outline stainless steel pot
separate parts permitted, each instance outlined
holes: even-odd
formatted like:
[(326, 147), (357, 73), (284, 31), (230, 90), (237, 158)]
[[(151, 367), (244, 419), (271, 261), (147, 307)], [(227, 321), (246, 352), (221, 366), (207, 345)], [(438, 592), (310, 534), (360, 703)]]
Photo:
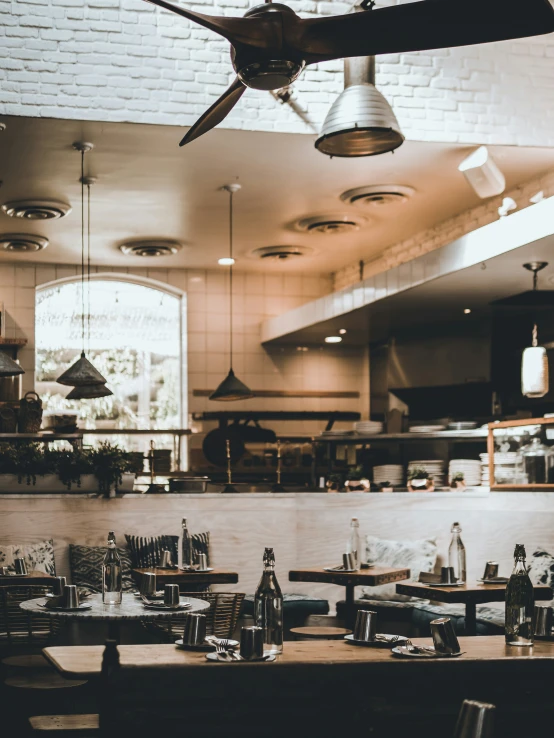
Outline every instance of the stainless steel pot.
[(204, 476), (199, 477), (183, 477), (169, 478), (169, 489), (170, 493), (205, 493), (211, 478)]

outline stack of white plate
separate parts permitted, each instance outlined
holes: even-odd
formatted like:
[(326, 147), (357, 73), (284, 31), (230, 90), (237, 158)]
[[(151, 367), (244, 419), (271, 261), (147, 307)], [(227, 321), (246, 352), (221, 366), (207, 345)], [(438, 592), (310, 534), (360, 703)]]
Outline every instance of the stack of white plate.
[(359, 434), (366, 435), (372, 435), (382, 433), (383, 429), (383, 423), (375, 421), (368, 420), (366, 421), (361, 421), (354, 423), (354, 430)]
[(415, 433), (430, 433), (444, 431), (447, 427), (443, 425), (434, 424), (436, 425), (415, 425), (410, 427), (409, 431)]
[(443, 460), (415, 460), (408, 463), (408, 479), (412, 470), (423, 468), (432, 478), (436, 487), (443, 487), (446, 483), (446, 478), (444, 464)]
[(464, 480), (467, 486), (479, 486), (481, 483), (481, 463), (479, 460), (461, 459), (454, 459), (449, 462), (448, 478), (450, 482), (456, 473), (464, 473)]
[[(495, 452), (494, 457), (496, 483), (504, 483), (517, 482), (520, 474), (518, 467), (518, 452)], [(489, 463), (489, 453), (480, 453), (481, 465), (481, 483), (485, 486), (490, 486)]]
[(448, 424), (448, 430), (459, 431), (463, 431), (472, 430), (477, 428), (477, 422), (471, 421), (453, 421)]
[(402, 486), (403, 482), (404, 474), (403, 466), (396, 464), (375, 466), (373, 469), (373, 482), (378, 485), (388, 481), (392, 486), (397, 487)]

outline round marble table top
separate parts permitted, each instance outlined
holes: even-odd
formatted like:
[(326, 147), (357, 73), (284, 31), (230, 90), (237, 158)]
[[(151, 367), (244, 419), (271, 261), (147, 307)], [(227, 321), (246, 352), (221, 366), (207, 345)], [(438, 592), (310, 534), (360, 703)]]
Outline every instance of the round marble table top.
[(131, 593), (123, 593), (121, 605), (103, 605), (101, 594), (93, 594), (84, 601), (93, 606), (89, 609), (68, 611), (48, 609), (43, 606), (46, 601), (43, 597), (24, 601), (19, 605), (23, 610), (36, 613), (45, 614), (62, 619), (97, 620), (116, 621), (145, 619), (152, 620), (181, 616), (193, 612), (200, 612), (209, 608), (210, 604), (204, 600), (188, 597), (181, 597), (181, 603), (189, 602), (192, 606), (184, 610), (159, 610), (147, 608), (143, 605), (142, 600)]

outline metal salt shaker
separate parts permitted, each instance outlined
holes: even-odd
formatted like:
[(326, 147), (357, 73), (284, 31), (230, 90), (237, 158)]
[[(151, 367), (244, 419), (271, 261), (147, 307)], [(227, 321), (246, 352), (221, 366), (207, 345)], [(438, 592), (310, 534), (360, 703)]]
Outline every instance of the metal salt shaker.
[(248, 660), (256, 658), (262, 658), (264, 650), (263, 645), (263, 628), (256, 626), (250, 626), (241, 628), (240, 649), (240, 656), (244, 659)]
[(164, 590), (164, 604), (168, 607), (178, 607), (180, 603), (180, 590), (178, 584), (166, 584)]
[(370, 642), (375, 640), (377, 617), (377, 612), (368, 610), (358, 610), (354, 631), (354, 640)]
[(460, 647), (452, 622), (450, 618), (440, 618), (431, 621), (430, 628), (433, 639), (435, 650), (438, 654), (447, 655), (456, 654), (460, 652)]
[(492, 704), (469, 700), (464, 700), (460, 711), (453, 738), (493, 738), (494, 724), (495, 706)]

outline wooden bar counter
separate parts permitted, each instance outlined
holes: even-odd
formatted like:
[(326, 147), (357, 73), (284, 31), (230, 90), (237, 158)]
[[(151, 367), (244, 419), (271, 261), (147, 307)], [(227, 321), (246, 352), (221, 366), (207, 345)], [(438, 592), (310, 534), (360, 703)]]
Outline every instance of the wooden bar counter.
[[(554, 674), (554, 642), (539, 642), (531, 649), (507, 647), (502, 636), (460, 638), (462, 656), (449, 659), (404, 659), (392, 656), (388, 648), (367, 648), (336, 641), (286, 642), (284, 653), (273, 663), (241, 664), (207, 663), (205, 653), (181, 651), (170, 645), (141, 645), (119, 646), (121, 673), (135, 676), (136, 703), (147, 704), (153, 690), (161, 691), (168, 705), (172, 695), (186, 715), (187, 731), (208, 736), (224, 734), (239, 737), (264, 724), (263, 737), (318, 735), (323, 737), (369, 735), (375, 738), (426, 737), (449, 738), (453, 732), (457, 714), (463, 698), (491, 702), (497, 706), (497, 734), (505, 738), (522, 738), (534, 726), (553, 724), (554, 708), (551, 698), (551, 685)], [(43, 651), (50, 661), (65, 677), (94, 678), (100, 675), (102, 646), (84, 647), (51, 647)], [(431, 644), (430, 639), (417, 639), (417, 643)]]

